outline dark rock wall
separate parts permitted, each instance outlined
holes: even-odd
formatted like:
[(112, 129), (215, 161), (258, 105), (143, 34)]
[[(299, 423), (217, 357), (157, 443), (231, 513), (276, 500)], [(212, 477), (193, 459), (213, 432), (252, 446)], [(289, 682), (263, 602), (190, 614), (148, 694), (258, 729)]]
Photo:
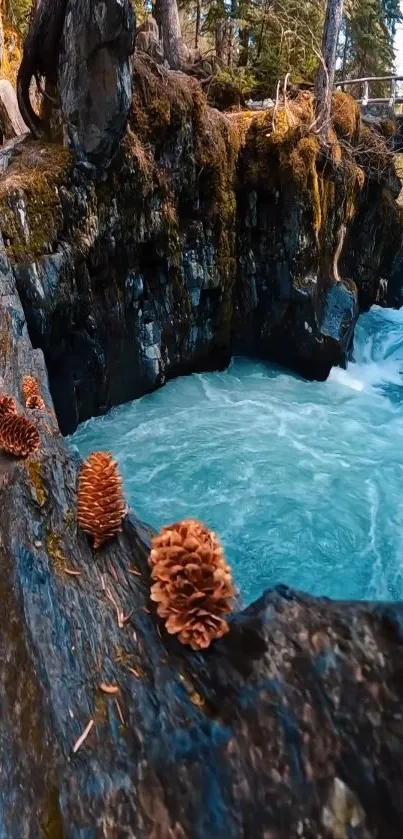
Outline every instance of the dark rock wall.
[(70, 145), (75, 150), (77, 157), (96, 165), (106, 165), (116, 150), (126, 126), (132, 95), (132, 80), (130, 56), (134, 49), (135, 19), (132, 3), (128, 0), (83, 0), (78, 3), (72, 0), (66, 6), (59, 61), (58, 87), (61, 99), (61, 116)]
[[(150, 582), (148, 560), (151, 532), (138, 521), (128, 517), (118, 538), (106, 544), (96, 556), (77, 524), (77, 461), (60, 436), (50, 397), (43, 353), (32, 348), (15, 281), (0, 241), (0, 371), (3, 390), (17, 399), (19, 412), (24, 412), (21, 386), (24, 375), (37, 375), (46, 409), (29, 413), (41, 436), (41, 449), (24, 461), (0, 453), (0, 590), (3, 612), (0, 627), (0, 835), (12, 839), (266, 839), (401, 839), (403, 822), (402, 683), (403, 661), (403, 604), (333, 603), (329, 600), (309, 597), (280, 586), (231, 618), (230, 633), (206, 651), (194, 653), (166, 633), (149, 598)], [(37, 280), (38, 302), (44, 287), (57, 298), (56, 268)]]
[[(12, 163), (0, 187), (1, 225), (34, 346), (44, 350), (52, 394), (63, 432), (73, 431), (79, 421), (149, 391), (175, 374), (224, 366), (234, 350), (285, 363), (306, 376), (325, 378), (333, 364), (346, 362), (358, 312), (378, 299), (402, 240), (401, 213), (394, 200), (398, 187), (391, 162), (372, 152), (371, 165), (360, 159), (359, 113), (334, 114), (333, 146), (326, 157), (308, 130), (311, 102), (304, 102), (298, 122), (273, 131), (270, 115), (247, 113), (224, 115), (207, 107), (197, 83), (180, 73), (157, 72), (147, 60), (136, 58), (134, 66), (134, 97), (129, 127), (111, 168), (101, 176), (65, 158), (57, 165), (55, 147), (28, 145)], [(39, 185), (31, 179), (30, 154), (43, 177)], [(357, 153), (346, 152), (341, 142), (357, 143)]]

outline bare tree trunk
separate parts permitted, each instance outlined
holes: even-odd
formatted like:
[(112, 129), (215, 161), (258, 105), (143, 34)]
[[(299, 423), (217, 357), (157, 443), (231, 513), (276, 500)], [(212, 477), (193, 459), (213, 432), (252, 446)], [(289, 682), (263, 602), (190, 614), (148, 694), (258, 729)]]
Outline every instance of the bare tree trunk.
[(200, 32), (201, 22), (201, 0), (197, 0), (196, 7), (196, 19), (195, 42), (195, 49), (198, 49), (199, 43)]
[[(345, 23), (345, 35), (343, 49), (342, 72), (342, 79), (346, 79), (347, 69), (348, 52), (349, 46), (349, 33), (347, 24), (347, 20)], [(344, 91), (344, 86), (343, 89)]]
[(233, 67), (235, 55), (235, 20), (237, 16), (238, 12), (238, 5), (237, 0), (231, 0), (231, 18), (227, 28), (228, 28), (228, 65), (231, 69)]
[(2, 7), (1, 0), (0, 1), (0, 70), (1, 70), (3, 62), (4, 46), (4, 33), (2, 15)]
[(218, 21), (215, 27), (215, 47), (216, 57), (218, 62), (220, 66), (224, 66), (225, 62), (225, 51), (226, 29), (226, 25), (225, 21)]
[(164, 55), (169, 65), (173, 69), (179, 69), (181, 65), (181, 51), (182, 41), (181, 30), (177, 0), (159, 0), (158, 4), (163, 43)]
[(4, 141), (14, 138), (28, 132), (28, 128), (24, 122), (20, 113), (17, 100), (17, 96), (13, 86), (10, 81), (4, 79), (0, 81), (0, 133)]
[(240, 67), (247, 67), (249, 62), (249, 52), (250, 32), (249, 28), (246, 26), (241, 29), (239, 38), (240, 44), (239, 57), (239, 61), (238, 63)]
[(327, 135), (330, 117), (332, 93), (334, 80), (338, 38), (342, 19), (343, 7), (343, 0), (327, 0), (327, 6), (322, 45), (322, 64), (317, 75), (316, 86), (316, 107), (317, 127), (324, 136)]
[(159, 34), (159, 38), (162, 39), (161, 22), (160, 8), (159, 1), (157, 0), (154, 1), (156, 2), (152, 2), (151, 7), (151, 13), (152, 17), (156, 20), (158, 26)]

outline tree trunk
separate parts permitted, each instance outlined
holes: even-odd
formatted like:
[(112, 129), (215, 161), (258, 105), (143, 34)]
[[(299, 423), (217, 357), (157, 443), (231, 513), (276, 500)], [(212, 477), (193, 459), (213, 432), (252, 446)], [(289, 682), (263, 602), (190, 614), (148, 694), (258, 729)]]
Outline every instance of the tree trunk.
[(215, 48), (216, 58), (220, 66), (223, 66), (225, 63), (225, 49), (226, 29), (226, 25), (225, 21), (218, 21), (215, 28)]
[(2, 16), (1, 1), (0, 3), (0, 70), (1, 70), (3, 62), (4, 44), (4, 33)]
[(342, 71), (342, 79), (346, 79), (347, 69), (348, 52), (349, 46), (349, 33), (347, 24), (346, 20), (345, 27), (345, 36), (343, 48)]
[(240, 32), (239, 41), (239, 61), (238, 63), (240, 67), (247, 67), (249, 60), (249, 51), (250, 31), (248, 27), (243, 27)]
[(152, 17), (156, 20), (158, 27), (159, 32), (159, 36), (160, 40), (162, 38), (161, 21), (160, 6), (158, 0), (154, 0), (156, 1), (151, 3), (151, 13)]
[(227, 27), (228, 31), (228, 65), (231, 69), (233, 67), (235, 55), (235, 20), (238, 14), (238, 5), (237, 0), (231, 0), (231, 19)]
[(316, 105), (317, 127), (320, 132), (325, 136), (327, 135), (330, 117), (331, 102), (334, 79), (338, 38), (342, 19), (343, 5), (343, 0), (327, 0), (327, 6), (322, 45), (322, 63), (317, 76), (316, 85)]
[(197, 0), (196, 7), (196, 18), (195, 41), (195, 49), (198, 49), (199, 43), (200, 32), (201, 22), (201, 0)]
[(181, 30), (177, 0), (159, 0), (158, 4), (162, 34), (164, 56), (172, 69), (179, 69), (181, 65), (181, 54), (180, 56), (182, 41)]
[(13, 86), (10, 81), (3, 79), (0, 82), (0, 133), (4, 141), (14, 138), (28, 132), (29, 130), (22, 118), (18, 107), (17, 96)]

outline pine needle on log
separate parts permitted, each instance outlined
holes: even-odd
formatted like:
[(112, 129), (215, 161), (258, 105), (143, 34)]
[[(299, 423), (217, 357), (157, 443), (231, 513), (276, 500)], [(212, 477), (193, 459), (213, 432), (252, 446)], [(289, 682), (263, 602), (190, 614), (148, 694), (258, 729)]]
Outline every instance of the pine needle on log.
[(79, 749), (86, 739), (92, 728), (94, 724), (94, 720), (92, 719), (91, 719), (88, 724), (81, 736), (78, 739), (75, 744), (73, 748), (73, 753), (76, 753)]

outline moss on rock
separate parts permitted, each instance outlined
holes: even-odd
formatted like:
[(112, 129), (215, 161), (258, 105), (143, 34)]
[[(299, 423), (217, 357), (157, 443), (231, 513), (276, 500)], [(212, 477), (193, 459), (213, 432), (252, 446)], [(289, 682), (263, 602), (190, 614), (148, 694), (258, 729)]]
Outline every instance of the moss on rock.
[(39, 143), (28, 139), (21, 147), (21, 153), (13, 162), (0, 181), (0, 207), (1, 229), (8, 254), (13, 261), (22, 262), (31, 261), (51, 250), (61, 233), (64, 223), (58, 188), (68, 181), (74, 158), (69, 151), (56, 145)]

